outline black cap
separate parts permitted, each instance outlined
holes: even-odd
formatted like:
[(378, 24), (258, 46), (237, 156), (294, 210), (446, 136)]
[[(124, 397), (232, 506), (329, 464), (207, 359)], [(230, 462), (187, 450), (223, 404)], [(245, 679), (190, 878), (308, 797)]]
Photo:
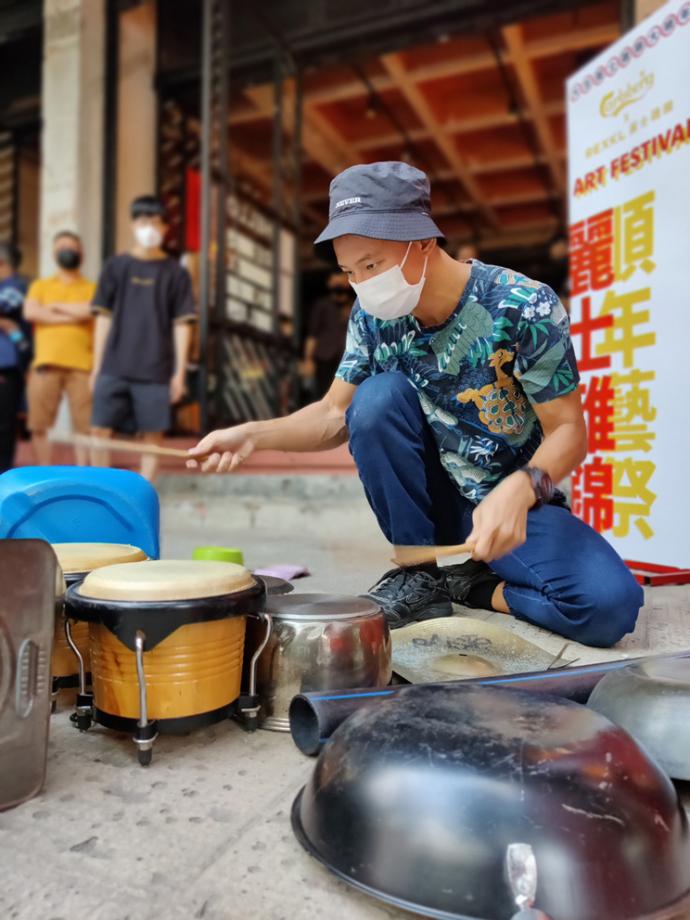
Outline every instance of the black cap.
[(443, 235), (430, 216), (430, 187), (428, 178), (424, 172), (404, 162), (388, 161), (353, 166), (343, 171), (332, 180), (330, 187), (329, 223), (313, 244), (318, 255), (327, 256), (332, 250), (332, 240), (347, 234), (352, 234), (370, 238), (403, 242), (432, 238), (443, 239)]

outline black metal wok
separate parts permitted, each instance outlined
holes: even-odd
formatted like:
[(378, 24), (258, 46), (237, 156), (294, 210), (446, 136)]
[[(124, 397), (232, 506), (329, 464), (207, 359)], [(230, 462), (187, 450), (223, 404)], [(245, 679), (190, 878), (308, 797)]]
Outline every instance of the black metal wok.
[(306, 849), (347, 883), (399, 907), (442, 920), (507, 920), (514, 917), (545, 917), (549, 920), (638, 920), (673, 916), (690, 892), (690, 848), (688, 824), (671, 781), (626, 732), (584, 706), (555, 697), (487, 687), (433, 686), (406, 687), (394, 698), (353, 714), (334, 734), (293, 806), (293, 830)]

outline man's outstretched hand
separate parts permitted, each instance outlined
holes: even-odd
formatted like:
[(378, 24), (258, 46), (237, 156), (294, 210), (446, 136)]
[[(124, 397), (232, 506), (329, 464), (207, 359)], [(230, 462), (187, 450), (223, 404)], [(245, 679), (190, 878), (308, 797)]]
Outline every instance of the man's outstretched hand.
[(230, 428), (214, 431), (202, 439), (195, 447), (188, 451), (190, 459), (185, 463), (188, 469), (200, 469), (204, 472), (213, 472), (220, 473), (231, 472), (238, 468), (255, 450), (255, 442), (249, 434), (246, 425), (241, 425)]

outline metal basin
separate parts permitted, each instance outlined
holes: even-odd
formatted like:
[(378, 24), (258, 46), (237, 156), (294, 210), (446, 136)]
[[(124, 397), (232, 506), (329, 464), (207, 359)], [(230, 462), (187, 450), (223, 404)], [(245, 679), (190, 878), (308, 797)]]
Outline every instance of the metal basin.
[[(385, 686), (391, 680), (391, 648), (390, 635), (383, 613), (375, 604), (362, 598), (337, 595), (313, 594), (294, 594), (289, 596), (268, 598), (265, 614), (270, 621), (271, 632), (268, 642), (258, 660), (256, 684), (261, 706), (261, 727), (273, 730), (289, 731), (289, 705), (294, 695), (311, 690), (319, 690)], [(264, 625), (253, 624), (248, 634), (245, 660), (249, 660), (263, 638)]]
[(628, 731), (657, 759), (672, 778), (690, 781), (690, 658), (651, 660), (634, 664), (605, 676), (592, 693), (588, 705)]
[(675, 912), (690, 891), (690, 850), (687, 821), (671, 781), (624, 730), (582, 705), (554, 697), (504, 689), (436, 685), (406, 687), (396, 698), (356, 712), (339, 727), (320, 755), (311, 778), (293, 805), (293, 829), (303, 846), (344, 881), (395, 906), (442, 920), (507, 920), (514, 917), (544, 917), (550, 920), (634, 920), (687, 915)]

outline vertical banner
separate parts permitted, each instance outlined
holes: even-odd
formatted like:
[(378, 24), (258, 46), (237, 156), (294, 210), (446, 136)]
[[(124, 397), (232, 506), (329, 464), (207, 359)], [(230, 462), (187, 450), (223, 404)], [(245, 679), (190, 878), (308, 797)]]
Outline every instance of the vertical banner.
[(573, 476), (573, 510), (608, 539), (624, 558), (648, 563), (690, 567), (690, 280), (690, 2), (671, 1), (576, 73), (567, 83), (569, 168), (571, 328), (582, 379), (581, 389), (588, 426), (589, 456)]

